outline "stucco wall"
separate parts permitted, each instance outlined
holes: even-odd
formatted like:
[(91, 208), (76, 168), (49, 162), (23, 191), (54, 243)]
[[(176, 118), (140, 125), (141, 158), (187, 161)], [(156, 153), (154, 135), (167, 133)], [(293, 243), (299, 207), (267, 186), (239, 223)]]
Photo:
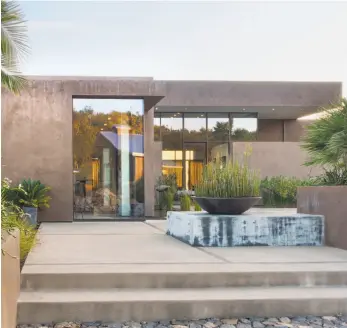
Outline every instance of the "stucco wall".
[(319, 186), (317, 187), (299, 187), (297, 197), (297, 209), (298, 213), (313, 214), (320, 214), (325, 216), (325, 239), (326, 245), (343, 249), (347, 249), (347, 186)]
[(16, 328), (17, 312), (17, 302), (20, 290), (20, 251), (19, 230), (12, 231), (10, 235), (4, 231), (2, 231), (2, 251), (3, 249), (1, 264), (1, 327), (8, 328)]
[(295, 142), (299, 142), (302, 137), (304, 136), (307, 126), (312, 123), (312, 121), (306, 120), (295, 120), (265, 119), (259, 119), (258, 122), (257, 140), (260, 141), (277, 142), (282, 141)]
[(248, 160), (249, 160), (249, 166), (255, 169), (259, 169), (262, 178), (281, 175), (286, 176), (291, 176), (300, 178), (304, 178), (310, 175), (315, 176), (321, 173), (320, 168), (309, 168), (303, 165), (307, 156), (305, 152), (300, 148), (300, 144), (297, 142), (255, 142), (251, 143), (243, 142), (234, 142), (232, 148), (233, 158), (242, 161), (243, 159), (243, 154), (247, 145), (251, 145), (252, 152)]
[(342, 84), (339, 82), (265, 82), (243, 81), (155, 81), (165, 92), (165, 97), (158, 104), (158, 106), (241, 106), (313, 106), (317, 107), (327, 105), (332, 101), (337, 100), (341, 95)]
[[(153, 125), (153, 113), (149, 110), (162, 97), (160, 91), (151, 79), (135, 80), (108, 79), (96, 80), (91, 79), (85, 80), (40, 80), (33, 80), (27, 91), (23, 91), (20, 96), (15, 96), (2, 89), (2, 152), (3, 176), (7, 176), (16, 182), (24, 178), (40, 179), (44, 183), (52, 187), (51, 194), (52, 199), (50, 208), (39, 213), (38, 220), (43, 221), (72, 221), (73, 205), (73, 176), (72, 123), (73, 96), (94, 97), (131, 98), (143, 98), (145, 110), (145, 133), (149, 134), (148, 143), (145, 142), (145, 179), (146, 191), (154, 189), (154, 184), (152, 171), (151, 156), (153, 139), (152, 135)], [(154, 204), (154, 200), (150, 201), (150, 194), (146, 196), (150, 203)], [(146, 207), (146, 215), (150, 215), (151, 211)], [(152, 118), (146, 119), (147, 112)]]

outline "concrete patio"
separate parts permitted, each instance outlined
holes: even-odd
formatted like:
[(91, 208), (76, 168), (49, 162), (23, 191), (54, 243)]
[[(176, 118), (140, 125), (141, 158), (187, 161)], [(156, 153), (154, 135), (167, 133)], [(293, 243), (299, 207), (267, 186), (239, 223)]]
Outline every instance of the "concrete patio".
[[(39, 234), (39, 243), (31, 252), (22, 271), (22, 290), (19, 301), (19, 323), (37, 323), (58, 320), (151, 320), (190, 317), (232, 316), (297, 315), (303, 314), (324, 315), (347, 312), (347, 251), (326, 247), (279, 247), (194, 248), (164, 234), (166, 221), (148, 221), (144, 222), (112, 222), (42, 223)], [(150, 303), (157, 311), (149, 309)]]

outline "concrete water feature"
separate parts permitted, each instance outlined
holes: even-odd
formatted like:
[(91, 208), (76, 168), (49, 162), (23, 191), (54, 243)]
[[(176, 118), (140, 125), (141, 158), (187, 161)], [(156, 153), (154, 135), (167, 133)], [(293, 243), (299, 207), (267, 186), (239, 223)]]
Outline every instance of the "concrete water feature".
[(210, 214), (206, 212), (178, 212), (174, 211), (168, 212), (167, 217), (168, 222), (167, 229), (167, 234), (175, 238), (192, 246), (209, 247), (257, 246), (322, 246), (324, 243), (324, 216), (320, 215), (315, 215), (295, 213), (290, 210), (284, 209), (280, 211), (275, 211), (264, 209), (260, 210), (255, 209), (240, 215), (222, 215)]
[(18, 303), (18, 323), (38, 324), (63, 321), (90, 322), (152, 321), (175, 319), (255, 317), (299, 316), (304, 315), (333, 315), (337, 313), (347, 313), (347, 251), (328, 247), (218, 247), (214, 248), (192, 247), (166, 235), (167, 220), (140, 222), (100, 222), (42, 223), (39, 232), (39, 241), (29, 255), (22, 271), (22, 288)]

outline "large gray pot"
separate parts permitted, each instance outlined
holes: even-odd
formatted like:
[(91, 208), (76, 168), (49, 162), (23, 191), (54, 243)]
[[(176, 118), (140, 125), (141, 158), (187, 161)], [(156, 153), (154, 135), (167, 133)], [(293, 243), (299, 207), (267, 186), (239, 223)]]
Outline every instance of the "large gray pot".
[(224, 198), (200, 197), (193, 197), (194, 200), (206, 211), (210, 214), (223, 214), (238, 215), (243, 213), (255, 205), (260, 201), (261, 197), (246, 197)]
[(27, 213), (27, 221), (32, 225), (36, 226), (37, 224), (37, 217), (38, 209), (34, 207), (23, 207), (23, 210), (26, 215)]

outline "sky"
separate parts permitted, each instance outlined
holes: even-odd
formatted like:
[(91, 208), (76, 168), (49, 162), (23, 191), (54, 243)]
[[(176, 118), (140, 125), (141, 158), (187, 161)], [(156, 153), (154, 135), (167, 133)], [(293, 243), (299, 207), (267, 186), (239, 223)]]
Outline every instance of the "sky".
[(186, 1), (176, 2), (162, 1), (158, 2), (102, 1), (24, 1), (20, 3), (28, 21), (29, 34), (31, 53), (22, 69), (25, 74), (45, 75), (118, 76), (148, 76), (156, 79), (209, 80), (236, 80), (271, 81), (275, 80), (298, 81), (344, 81), (344, 95), (347, 95), (347, 2), (215, 2)]

